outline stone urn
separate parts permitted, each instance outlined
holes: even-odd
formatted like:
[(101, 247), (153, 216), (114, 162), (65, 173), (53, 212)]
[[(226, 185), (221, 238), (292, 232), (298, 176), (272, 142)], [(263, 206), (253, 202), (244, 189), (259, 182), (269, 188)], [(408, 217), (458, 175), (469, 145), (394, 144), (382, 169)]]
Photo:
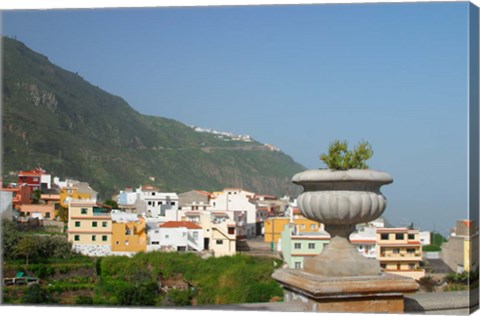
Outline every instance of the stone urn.
[(377, 260), (367, 258), (361, 255), (356, 248), (349, 242), (349, 236), (355, 229), (356, 224), (369, 222), (379, 217), (384, 212), (386, 205), (386, 199), (380, 191), (381, 186), (393, 182), (392, 178), (388, 173), (367, 169), (356, 169), (342, 170), (321, 169), (317, 170), (309, 170), (296, 174), (292, 179), (293, 183), (303, 186), (304, 190), (297, 200), (300, 211), (307, 218), (325, 224), (325, 229), (331, 236), (331, 241), (319, 255), (304, 259), (304, 271), (313, 274), (328, 277), (377, 276), (383, 274)]

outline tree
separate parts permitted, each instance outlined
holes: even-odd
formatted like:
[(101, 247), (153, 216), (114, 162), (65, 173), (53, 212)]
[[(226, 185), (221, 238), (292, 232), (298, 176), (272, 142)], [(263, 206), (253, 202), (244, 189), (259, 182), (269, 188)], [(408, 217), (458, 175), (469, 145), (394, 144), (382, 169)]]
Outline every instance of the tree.
[(33, 204), (38, 204), (40, 202), (41, 198), (41, 191), (37, 189), (32, 192), (32, 197), (31, 195), (32, 201)]
[(28, 236), (27, 236), (20, 239), (16, 248), (16, 253), (17, 255), (25, 257), (27, 266), (29, 263), (29, 259), (38, 255), (38, 253), (37, 240), (32, 237)]
[(7, 258), (13, 259), (16, 254), (16, 250), (19, 238), (19, 234), (15, 223), (10, 220), (4, 219), (2, 221), (2, 231), (3, 251), (3, 255), (4, 259)]
[(67, 208), (60, 206), (58, 210), (58, 216), (62, 222), (67, 223), (68, 223), (68, 208)]
[(118, 287), (116, 294), (118, 301), (119, 305), (136, 306), (150, 306), (155, 305), (158, 291), (158, 285), (154, 282), (147, 282), (143, 283), (134, 285), (130, 284)]
[(111, 207), (113, 209), (118, 209), (118, 203), (115, 201), (111, 199), (107, 199), (103, 204), (104, 204)]

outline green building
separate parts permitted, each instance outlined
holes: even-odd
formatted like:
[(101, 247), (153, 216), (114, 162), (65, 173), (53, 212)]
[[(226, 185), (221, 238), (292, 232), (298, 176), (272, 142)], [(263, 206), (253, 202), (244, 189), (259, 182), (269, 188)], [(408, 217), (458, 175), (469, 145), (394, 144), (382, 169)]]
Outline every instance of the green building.
[(296, 232), (295, 225), (289, 224), (284, 226), (284, 229), (281, 234), (281, 238), (279, 242), (285, 263), (291, 268), (301, 269), (303, 267), (304, 257), (313, 256), (320, 254), (325, 246), (330, 242), (330, 235), (324, 231), (305, 234), (300, 234)]

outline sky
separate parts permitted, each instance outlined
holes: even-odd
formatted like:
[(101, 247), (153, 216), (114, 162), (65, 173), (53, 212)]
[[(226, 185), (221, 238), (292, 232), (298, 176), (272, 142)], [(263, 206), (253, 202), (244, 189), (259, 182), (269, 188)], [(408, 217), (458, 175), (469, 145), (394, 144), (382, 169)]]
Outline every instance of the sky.
[(370, 141), (375, 155), (368, 162), (370, 168), (390, 173), (395, 181), (381, 189), (388, 201), (384, 216), (395, 226), (406, 226), (413, 222), (420, 229), (438, 231), (446, 236), (457, 220), (467, 218), (468, 130), (468, 2), (441, 3), (336, 4), (247, 6), (210, 6), (186, 7), (2, 11), (2, 34), (15, 37), (59, 66), (79, 74), (86, 80), (110, 93), (120, 96), (141, 114), (168, 117), (190, 125), (249, 135), (260, 142), (272, 144), (309, 169), (325, 168), (319, 157), (333, 140), (347, 140), (352, 147), (362, 140)]

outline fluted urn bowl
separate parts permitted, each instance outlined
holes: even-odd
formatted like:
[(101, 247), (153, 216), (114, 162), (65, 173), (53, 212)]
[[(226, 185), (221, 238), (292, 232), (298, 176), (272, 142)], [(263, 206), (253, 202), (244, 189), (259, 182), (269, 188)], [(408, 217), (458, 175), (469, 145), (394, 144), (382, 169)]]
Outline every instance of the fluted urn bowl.
[(380, 191), (381, 185), (392, 183), (393, 179), (389, 174), (374, 170), (365, 169), (335, 170), (326, 169), (322, 170), (308, 170), (297, 174), (292, 178), (293, 183), (304, 186), (304, 191), (298, 198), (297, 203), (303, 215), (308, 218), (326, 224), (354, 224), (372, 221), (380, 216), (384, 212), (386, 205), (386, 199)]
[(354, 230), (356, 224), (369, 222), (381, 216), (386, 207), (386, 198), (380, 191), (380, 186), (394, 182), (389, 174), (375, 170), (365, 169), (335, 170), (325, 169), (309, 170), (296, 174), (292, 179), (293, 183), (303, 186), (304, 192), (298, 197), (297, 202), (302, 215), (312, 220), (323, 223), (327, 232), (331, 234), (331, 242), (319, 256), (304, 259), (304, 269), (316, 274), (335, 276), (377, 275), (381, 273), (379, 264), (360, 255), (356, 249), (349, 242), (349, 236)]

